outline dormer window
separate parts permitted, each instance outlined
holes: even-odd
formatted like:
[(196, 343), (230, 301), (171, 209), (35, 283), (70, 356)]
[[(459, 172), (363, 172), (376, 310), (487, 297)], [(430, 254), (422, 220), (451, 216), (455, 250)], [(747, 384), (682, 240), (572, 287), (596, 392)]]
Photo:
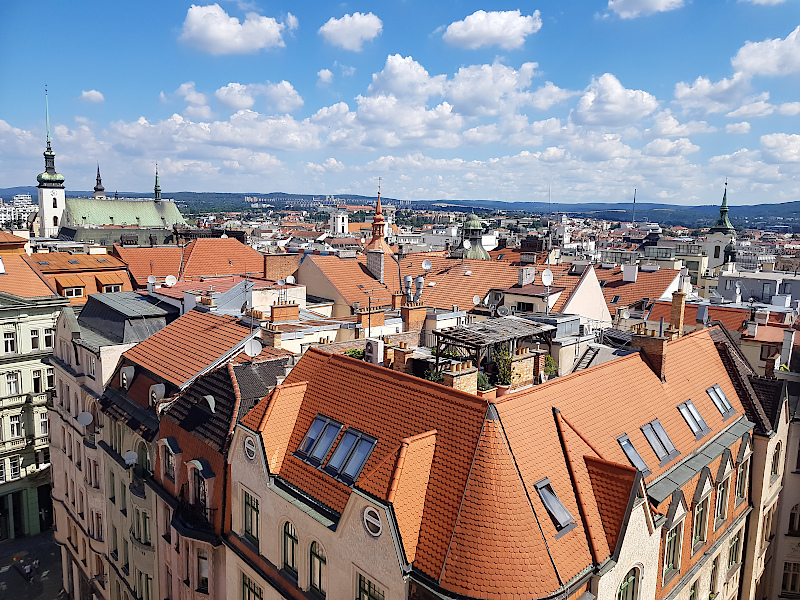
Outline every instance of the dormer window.
[(297, 450), (297, 455), (318, 467), (327, 456), (333, 444), (342, 428), (343, 425), (319, 414), (314, 420), (300, 445)]
[(351, 485), (354, 483), (364, 466), (377, 440), (354, 429), (347, 429), (324, 469), (325, 471)]
[(623, 435), (616, 439), (622, 448), (626, 456), (633, 466), (645, 476), (649, 475), (651, 472), (646, 463), (633, 445), (628, 436), (627, 435)]
[(677, 407), (677, 408), (686, 421), (696, 438), (698, 440), (705, 436), (710, 430), (703, 418), (691, 400), (688, 400)]
[(68, 298), (79, 297), (84, 297), (84, 287), (71, 287), (69, 288), (64, 288), (64, 296)]
[(732, 405), (718, 384), (714, 384), (711, 388), (707, 389), (707, 392), (711, 398), (715, 405), (722, 415), (724, 420), (726, 420), (736, 412)]
[(643, 426), (641, 429), (660, 462), (660, 466), (664, 466), (670, 462), (680, 454), (672, 442), (659, 420), (655, 420)]
[(548, 478), (545, 478), (534, 484), (540, 498), (558, 531), (557, 538), (574, 528), (576, 524), (575, 520), (569, 511), (560, 500), (554, 490)]

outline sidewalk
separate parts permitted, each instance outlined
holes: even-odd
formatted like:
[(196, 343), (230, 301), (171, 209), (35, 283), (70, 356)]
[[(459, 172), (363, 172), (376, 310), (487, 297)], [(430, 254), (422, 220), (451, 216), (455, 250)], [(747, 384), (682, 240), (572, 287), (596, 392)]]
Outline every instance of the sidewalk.
[[(6, 543), (0, 543), (0, 600), (56, 600), (62, 587), (61, 570), (61, 550), (54, 542), (52, 530), (39, 535), (17, 539)], [(37, 558), (40, 562), (38, 574), (34, 574), (31, 581), (27, 582), (21, 568), (19, 568), (20, 559), (33, 560)]]

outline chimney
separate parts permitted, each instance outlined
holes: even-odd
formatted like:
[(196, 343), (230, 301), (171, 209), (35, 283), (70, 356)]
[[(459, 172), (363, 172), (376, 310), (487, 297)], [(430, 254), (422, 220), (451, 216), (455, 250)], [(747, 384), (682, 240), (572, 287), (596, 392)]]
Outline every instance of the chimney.
[(792, 350), (795, 336), (795, 329), (784, 329), (783, 342), (780, 357), (780, 364), (789, 366), (792, 354)]
[(261, 339), (264, 345), (268, 347), (281, 348), (281, 339), (282, 335), (280, 330), (275, 326), (268, 322), (261, 332)]
[(444, 372), (444, 378), (443, 385), (477, 396), (477, 387), (478, 369), (472, 366), (472, 361), (464, 363), (456, 363), (452, 364), (450, 370)]
[(746, 321), (746, 334), (751, 337), (756, 337), (758, 328), (758, 324), (754, 321)]
[(271, 307), (270, 322), (288, 321), (299, 320), (299, 304), (292, 302), (275, 302)]
[(636, 283), (638, 276), (638, 265), (622, 265), (623, 277), (623, 282)]
[(393, 370), (413, 374), (413, 365), (412, 358), (414, 351), (414, 349), (408, 346), (406, 342), (401, 342), (399, 346), (394, 348), (394, 361), (392, 366)]
[(367, 254), (366, 267), (370, 274), (382, 284), (384, 283), (384, 276), (385, 256), (382, 250), (372, 249), (374, 250), (367, 250)]
[(401, 307), (401, 316), (405, 327), (405, 331), (419, 331), (423, 329), (425, 320), (427, 315), (427, 307), (418, 302), (411, 302)]
[(530, 350), (534, 354), (533, 371), (534, 378), (534, 383), (543, 381), (542, 373), (543, 374), (545, 370), (545, 364), (546, 356), (548, 356), (547, 352), (543, 350)]
[(534, 282), (535, 274), (536, 272), (535, 267), (529, 266), (523, 267), (518, 267), (518, 285), (521, 287), (530, 284)]
[(775, 354), (767, 358), (765, 362), (765, 377), (775, 377), (776, 364), (780, 358), (780, 354), (776, 353)]
[(393, 293), (391, 299), (391, 303), (392, 309), (396, 310), (401, 308), (403, 302), (404, 296), (402, 293)]
[(358, 325), (359, 323), (366, 332), (368, 327), (374, 328), (383, 326), (385, 323), (385, 314), (382, 308), (373, 307), (371, 311), (367, 308), (364, 308), (358, 311), (356, 315)]
[(773, 262), (766, 262), (761, 264), (761, 270), (766, 272), (770, 272), (774, 271), (775, 267), (775, 263)]
[(687, 292), (680, 290), (673, 292), (672, 298), (671, 314), (670, 323), (670, 328), (676, 335), (676, 337), (681, 337), (683, 334), (685, 307)]
[(663, 383), (665, 380), (665, 367), (666, 363), (667, 337), (662, 337), (637, 333), (633, 333), (630, 345), (633, 349), (639, 349), (643, 354), (646, 361)]

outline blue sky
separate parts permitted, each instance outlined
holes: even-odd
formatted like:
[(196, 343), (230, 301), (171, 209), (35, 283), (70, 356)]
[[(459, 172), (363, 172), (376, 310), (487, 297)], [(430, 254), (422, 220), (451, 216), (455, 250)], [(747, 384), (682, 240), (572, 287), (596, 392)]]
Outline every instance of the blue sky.
[(216, 4), (141, 1), (133, 3), (44, 0), (0, 3), (0, 187), (33, 184), (44, 163), (44, 85), (49, 87), (52, 145), (69, 190), (91, 190), (99, 160), (106, 190), (147, 191), (158, 161), (163, 190), (374, 194), (381, 175), (386, 196), (413, 199), (466, 198), (512, 200), (545, 200), (550, 181), (554, 202), (629, 201), (637, 187), (637, 200), (681, 204), (718, 204), (726, 176), (732, 205), (800, 200), (800, 0), (624, 0), (512, 3), (390, 1), (379, 3), (221, 1)]

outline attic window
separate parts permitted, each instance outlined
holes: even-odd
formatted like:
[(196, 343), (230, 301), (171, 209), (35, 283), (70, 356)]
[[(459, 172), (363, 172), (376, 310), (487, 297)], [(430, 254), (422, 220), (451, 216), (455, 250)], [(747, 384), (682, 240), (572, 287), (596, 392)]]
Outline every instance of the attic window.
[(328, 454), (343, 425), (319, 414), (312, 423), (308, 431), (297, 450), (297, 454), (315, 466), (319, 466)]
[(618, 295), (614, 295), (610, 303), (613, 304), (617, 304), (620, 300), (620, 296)]
[(660, 461), (660, 467), (667, 464), (680, 454), (672, 442), (659, 420), (656, 419), (640, 428)]
[(723, 419), (726, 420), (736, 412), (735, 410), (718, 384), (714, 384), (711, 388), (707, 389), (707, 392), (711, 398), (715, 405), (722, 415)]
[(602, 290), (603, 287), (604, 288), (607, 282), (607, 280), (599, 280), (599, 284)]
[(703, 418), (691, 400), (688, 400), (677, 407), (679, 411), (686, 421), (696, 438), (698, 440), (705, 436), (710, 430)]
[(645, 476), (649, 475), (651, 472), (646, 463), (633, 445), (628, 436), (627, 435), (623, 435), (616, 439), (622, 448), (626, 456), (633, 466)]
[(80, 261), (72, 259), (74, 260), (68, 260), (69, 264), (79, 264), (79, 262)]
[(354, 429), (349, 428), (344, 434), (324, 469), (325, 471), (351, 485), (357, 479), (377, 441), (373, 438)]
[(559, 533), (556, 537), (559, 537), (576, 526), (576, 522), (568, 510), (559, 499), (552, 487), (548, 477), (539, 481), (534, 484), (540, 499), (544, 505)]
[(101, 259), (97, 259), (97, 262), (105, 263), (108, 262), (107, 259), (103, 258), (99, 258)]
[(47, 261), (38, 261), (38, 264), (41, 265), (49, 265), (49, 262)]

